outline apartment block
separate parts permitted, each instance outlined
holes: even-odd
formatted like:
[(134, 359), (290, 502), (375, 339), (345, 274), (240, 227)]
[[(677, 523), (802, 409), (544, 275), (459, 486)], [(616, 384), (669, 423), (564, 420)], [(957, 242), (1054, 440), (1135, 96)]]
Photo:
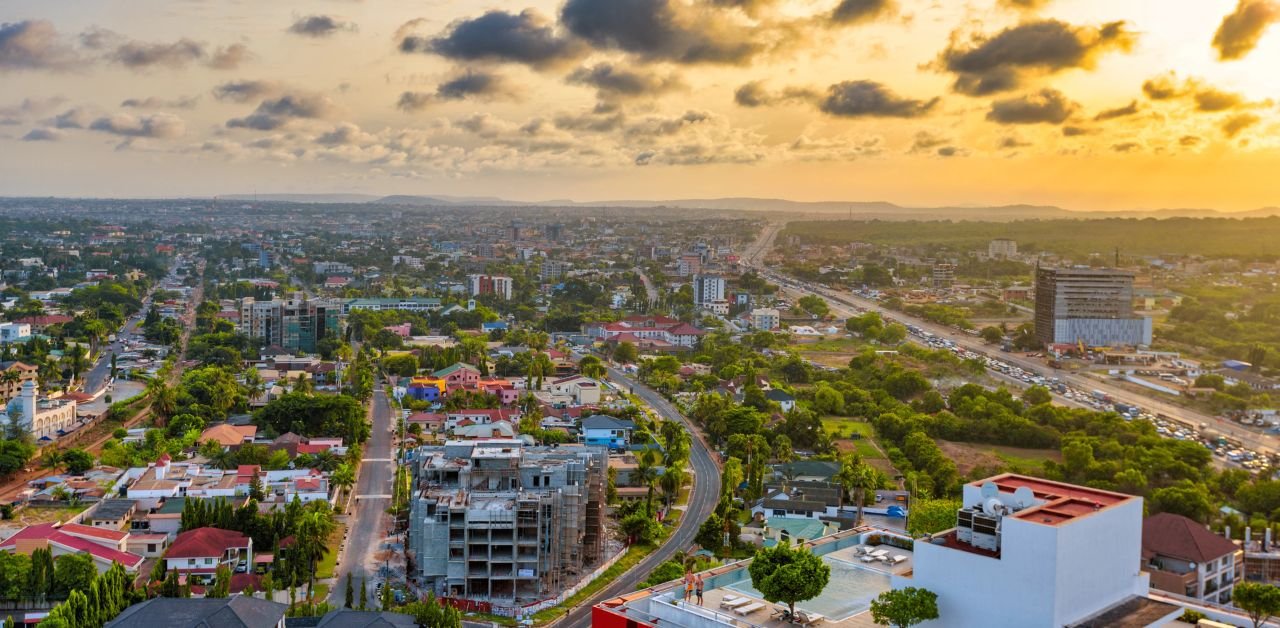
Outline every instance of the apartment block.
[(513, 281), (510, 277), (473, 274), (468, 276), (469, 295), (476, 296), (491, 294), (496, 295), (505, 300), (511, 300), (513, 288)]
[(435, 594), (501, 603), (523, 603), (553, 596), (568, 587), (603, 559), (607, 453), (604, 448), (583, 446), (527, 447), (519, 440), (491, 440), (483, 441), (451, 441), (442, 446), (418, 448), (411, 463), (414, 481), (410, 512), (408, 549), (419, 581)]
[(713, 303), (725, 300), (726, 286), (726, 280), (721, 276), (704, 274), (695, 276), (693, 283), (694, 299), (695, 304), (702, 306), (708, 306)]
[(1035, 326), (1037, 337), (1043, 344), (1083, 344), (1089, 347), (1150, 345), (1152, 338), (1152, 319), (1135, 315), (1133, 311), (1134, 275), (1129, 272), (1111, 269), (1073, 268), (1038, 268), (1035, 291)]
[(1013, 258), (1017, 256), (1018, 252), (1018, 246), (1016, 241), (1011, 239), (994, 239), (989, 242), (988, 249), (988, 256), (994, 258)]
[(339, 335), (341, 331), (341, 318), (344, 308), (343, 304), (297, 298), (285, 300), (257, 301), (249, 296), (240, 301), (240, 329), (252, 338), (261, 338), (270, 346), (279, 346), (291, 352), (298, 351), (314, 353), (320, 340), (326, 337)]

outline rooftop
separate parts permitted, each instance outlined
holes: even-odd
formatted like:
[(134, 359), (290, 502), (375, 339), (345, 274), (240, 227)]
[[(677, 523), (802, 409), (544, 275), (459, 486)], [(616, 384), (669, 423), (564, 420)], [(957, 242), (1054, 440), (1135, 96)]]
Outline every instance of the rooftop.
[(994, 484), (1001, 494), (1012, 494), (1020, 488), (1029, 489), (1040, 504), (1019, 511), (1012, 516), (1018, 519), (1056, 526), (1134, 499), (1128, 495), (1009, 473), (970, 483), (971, 487), (979, 487), (988, 483)]
[(106, 628), (152, 628), (156, 626), (165, 626), (169, 628), (260, 628), (274, 626), (284, 617), (288, 605), (239, 595), (228, 598), (155, 598), (129, 607), (113, 620), (106, 624)]

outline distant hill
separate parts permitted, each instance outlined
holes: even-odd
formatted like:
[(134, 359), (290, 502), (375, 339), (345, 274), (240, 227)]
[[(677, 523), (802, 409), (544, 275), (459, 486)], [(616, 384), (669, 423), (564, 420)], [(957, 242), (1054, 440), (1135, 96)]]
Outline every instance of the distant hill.
[(218, 197), (224, 200), (253, 201), (328, 204), (338, 204), (367, 203), (376, 201), (383, 197), (375, 195), (357, 194), (233, 194)]

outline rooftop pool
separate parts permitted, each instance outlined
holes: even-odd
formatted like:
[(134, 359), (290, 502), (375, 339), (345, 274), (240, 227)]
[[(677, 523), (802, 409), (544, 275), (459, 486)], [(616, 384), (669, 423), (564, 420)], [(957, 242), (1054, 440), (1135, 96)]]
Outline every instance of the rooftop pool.
[[(822, 560), (830, 566), (831, 572), (828, 585), (818, 597), (795, 604), (798, 609), (819, 614), (834, 622), (841, 621), (868, 609), (872, 600), (891, 588), (891, 577), (886, 573), (869, 569), (850, 562), (829, 556), (823, 556)], [(748, 570), (744, 569), (739, 572), (742, 578), (732, 583), (726, 584), (725, 588), (750, 596), (763, 599), (762, 595), (752, 586)]]

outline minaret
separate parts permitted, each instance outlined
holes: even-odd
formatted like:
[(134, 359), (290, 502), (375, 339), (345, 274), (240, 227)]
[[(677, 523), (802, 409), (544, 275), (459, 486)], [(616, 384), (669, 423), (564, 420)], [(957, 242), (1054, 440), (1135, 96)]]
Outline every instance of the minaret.
[(28, 380), (23, 383), (20, 395), (20, 406), (22, 415), (19, 420), (24, 421), (33, 431), (35, 426), (36, 410), (37, 406), (36, 401), (38, 394), (38, 387), (34, 379)]

